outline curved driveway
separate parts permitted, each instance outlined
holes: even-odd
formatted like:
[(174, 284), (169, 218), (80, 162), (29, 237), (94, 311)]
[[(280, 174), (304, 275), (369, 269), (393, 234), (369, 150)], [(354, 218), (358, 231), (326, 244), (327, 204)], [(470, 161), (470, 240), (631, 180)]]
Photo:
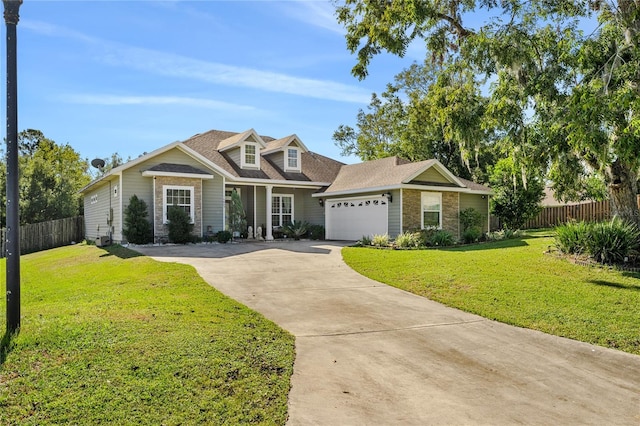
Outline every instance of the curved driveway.
[(135, 247), (142, 253), (162, 261), (174, 261), (193, 265), (204, 279), (217, 289), (266, 316), (296, 336), (296, 358), (289, 401), (289, 425), (416, 425), (445, 424), (466, 425), (485, 424), (640, 425), (640, 357), (529, 330), (509, 326), (456, 310), (363, 277), (344, 264), (340, 253), (341, 245), (327, 242), (279, 242), (211, 245)]

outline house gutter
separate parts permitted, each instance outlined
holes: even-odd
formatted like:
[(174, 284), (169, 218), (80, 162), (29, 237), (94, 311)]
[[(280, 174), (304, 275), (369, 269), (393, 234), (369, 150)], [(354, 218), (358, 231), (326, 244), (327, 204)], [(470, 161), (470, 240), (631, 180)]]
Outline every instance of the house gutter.
[(473, 190), (466, 187), (454, 187), (432, 186), (409, 184), (396, 184), (394, 185), (389, 185), (367, 188), (359, 188), (340, 191), (319, 193), (312, 194), (312, 197), (332, 198), (331, 197), (375, 192), (386, 191), (398, 189), (413, 189), (425, 191), (444, 192), (452, 192), (482, 195), (493, 195), (492, 191)]

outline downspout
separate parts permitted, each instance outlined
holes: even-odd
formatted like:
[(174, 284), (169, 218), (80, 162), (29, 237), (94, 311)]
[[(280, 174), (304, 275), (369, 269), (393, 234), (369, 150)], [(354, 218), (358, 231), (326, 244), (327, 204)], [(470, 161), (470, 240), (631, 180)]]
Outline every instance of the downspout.
[(400, 204), (399, 210), (400, 214), (400, 232), (402, 233), (404, 232), (403, 215), (403, 188), (401, 187), (399, 192), (400, 196), (399, 198)]
[(156, 236), (156, 219), (157, 221), (156, 214), (156, 203), (157, 205), (156, 196), (156, 178), (154, 175), (153, 180), (153, 217), (153, 236), (154, 242), (155, 244)]

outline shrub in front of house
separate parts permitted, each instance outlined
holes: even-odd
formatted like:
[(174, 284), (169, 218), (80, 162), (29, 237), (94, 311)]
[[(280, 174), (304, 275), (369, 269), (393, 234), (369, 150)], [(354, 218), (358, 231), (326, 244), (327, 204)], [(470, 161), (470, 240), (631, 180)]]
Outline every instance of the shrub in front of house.
[(229, 242), (232, 238), (232, 233), (229, 231), (223, 230), (225, 231), (219, 231), (216, 235), (216, 241), (223, 244)]
[(308, 229), (309, 225), (307, 222), (299, 221), (294, 220), (292, 223), (284, 225), (283, 230), (284, 234), (291, 238), (294, 238), (295, 240), (299, 240), (307, 234)]
[(387, 234), (382, 234), (380, 235), (374, 235), (371, 240), (371, 245), (378, 247), (385, 247), (389, 246), (389, 235)]
[(483, 235), (482, 231), (478, 228), (471, 228), (464, 231), (463, 232), (461, 238), (462, 242), (466, 244), (471, 244), (479, 241)]
[(168, 221), (167, 225), (169, 242), (179, 244), (185, 244), (192, 241), (192, 231), (194, 226), (191, 222), (191, 216), (183, 209), (176, 206), (172, 206), (168, 208), (167, 217)]
[(370, 246), (372, 245), (372, 241), (371, 237), (365, 235), (364, 234), (358, 242), (359, 245), (362, 246)]
[(153, 238), (153, 232), (151, 224), (147, 219), (148, 215), (147, 205), (145, 201), (137, 197), (137, 195), (132, 195), (129, 200), (129, 203), (124, 212), (124, 221), (123, 234), (129, 243), (138, 244), (145, 244), (151, 242)]
[(419, 247), (421, 242), (419, 233), (409, 232), (408, 230), (397, 236), (395, 240), (395, 246), (401, 248), (410, 248)]
[(309, 225), (308, 232), (309, 238), (312, 240), (324, 240), (325, 238), (325, 230), (324, 226), (315, 224), (311, 225)]
[(419, 241), (419, 246), (431, 247), (434, 246), (451, 246), (455, 244), (456, 240), (453, 235), (449, 232), (445, 230), (441, 229), (424, 229), (419, 231), (418, 235)]
[(470, 244), (478, 241), (483, 237), (482, 228), (483, 217), (480, 212), (473, 208), (467, 208), (459, 212), (459, 218), (462, 232), (461, 239), (463, 243)]
[(499, 241), (509, 239), (518, 238), (522, 237), (523, 233), (521, 230), (504, 229), (499, 231), (487, 232), (485, 235), (485, 239), (488, 241)]

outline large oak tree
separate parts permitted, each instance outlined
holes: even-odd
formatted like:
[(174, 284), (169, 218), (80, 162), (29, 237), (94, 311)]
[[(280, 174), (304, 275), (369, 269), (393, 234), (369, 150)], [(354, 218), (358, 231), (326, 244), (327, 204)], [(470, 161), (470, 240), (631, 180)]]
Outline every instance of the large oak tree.
[[(640, 170), (640, 119), (638, 115), (640, 104), (640, 0), (582, 1), (556, 0), (509, 0), (498, 2), (494, 0), (344, 0), (336, 2), (337, 20), (346, 27), (347, 48), (359, 58), (352, 72), (359, 78), (366, 78), (371, 58), (384, 51), (403, 56), (412, 41), (423, 40), (428, 59), (446, 69), (452, 67), (465, 68), (491, 82), (489, 93), (491, 99), (482, 125), (496, 128), (502, 141), (522, 166), (547, 168), (558, 193), (565, 197), (576, 197), (593, 188), (594, 179), (600, 179), (605, 184), (614, 213), (627, 220), (640, 223), (636, 200), (638, 175)], [(596, 21), (595, 29), (584, 33), (581, 29)]]

